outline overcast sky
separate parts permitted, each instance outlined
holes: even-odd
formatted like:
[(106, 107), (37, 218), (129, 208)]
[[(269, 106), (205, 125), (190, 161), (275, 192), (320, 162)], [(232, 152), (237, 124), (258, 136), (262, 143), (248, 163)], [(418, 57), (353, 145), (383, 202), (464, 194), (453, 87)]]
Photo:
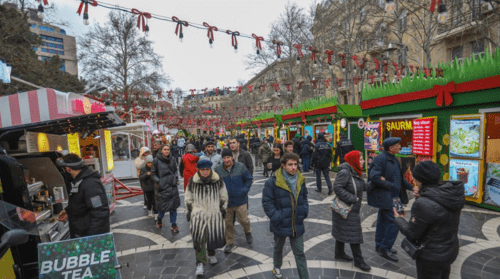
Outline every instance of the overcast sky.
[[(246, 54), (254, 51), (255, 40), (238, 37), (238, 50), (236, 54), (231, 45), (231, 36), (220, 32), (215, 32), (214, 47), (210, 49), (206, 30), (187, 27), (183, 28), (184, 38), (182, 43), (174, 33), (176, 24), (159, 20), (151, 19), (149, 23), (150, 31), (149, 37), (154, 43), (155, 51), (163, 57), (163, 66), (165, 73), (169, 74), (173, 81), (170, 87), (173, 89), (179, 87), (184, 90), (236, 86), (239, 78), (246, 81), (252, 78), (254, 70), (247, 70), (244, 61)], [(143, 12), (147, 12), (170, 17), (175, 16), (182, 20), (200, 24), (204, 22), (222, 29), (227, 29), (250, 35), (254, 33), (267, 39), (271, 24), (284, 10), (285, 6), (289, 0), (230, 0), (226, 1), (206, 0), (140, 0), (106, 0), (105, 3), (115, 5), (130, 9), (135, 8)], [(65, 28), (68, 34), (77, 37), (87, 32), (89, 26), (83, 25), (83, 18), (76, 13), (80, 0), (48, 0), (57, 6), (57, 16), (69, 22), (71, 26)], [(102, 24), (107, 21), (108, 8), (89, 6), (89, 17), (91, 25), (98, 22)], [(307, 9), (314, 0), (294, 0), (301, 6)]]

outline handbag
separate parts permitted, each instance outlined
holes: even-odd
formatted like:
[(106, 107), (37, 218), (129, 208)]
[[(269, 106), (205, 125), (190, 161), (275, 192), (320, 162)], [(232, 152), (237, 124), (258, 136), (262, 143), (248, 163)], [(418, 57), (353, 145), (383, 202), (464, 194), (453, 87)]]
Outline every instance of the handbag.
[[(434, 234), (434, 233), (431, 236), (427, 241), (420, 245), (418, 245), (411, 241), (406, 237), (405, 237), (401, 243), (401, 246), (404, 251), (414, 260), (416, 259), (422, 248), (424, 248), (427, 243), (433, 238)], [(434, 232), (437, 231), (439, 228), (434, 231)]]
[[(352, 209), (354, 205), (354, 203), (350, 205), (349, 205), (338, 198), (337, 194), (334, 194), (332, 203), (331, 207), (333, 211), (339, 214), (343, 219), (347, 219), (348, 215)], [(357, 193), (356, 186), (355, 182), (352, 176), (351, 177), (355, 193), (356, 198), (357, 197)]]

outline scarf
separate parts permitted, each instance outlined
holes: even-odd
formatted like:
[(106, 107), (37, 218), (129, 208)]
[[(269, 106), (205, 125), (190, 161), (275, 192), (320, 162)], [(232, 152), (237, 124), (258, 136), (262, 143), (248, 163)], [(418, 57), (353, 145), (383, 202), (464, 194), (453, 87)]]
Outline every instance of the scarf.
[(291, 175), (289, 174), (283, 169), (282, 171), (284, 179), (292, 192), (294, 196), (295, 199), (297, 194), (297, 189), (298, 173), (295, 173), (295, 175)]
[(200, 178), (203, 183), (204, 184), (208, 184), (212, 178), (213, 174), (213, 172), (211, 171), (209, 176), (205, 177), (202, 176), (199, 170), (198, 173), (198, 174)]
[(360, 164), (360, 151), (358, 151), (354, 150), (345, 155), (344, 158), (345, 162), (347, 162), (354, 170), (358, 175), (361, 179), (362, 175), (362, 168)]

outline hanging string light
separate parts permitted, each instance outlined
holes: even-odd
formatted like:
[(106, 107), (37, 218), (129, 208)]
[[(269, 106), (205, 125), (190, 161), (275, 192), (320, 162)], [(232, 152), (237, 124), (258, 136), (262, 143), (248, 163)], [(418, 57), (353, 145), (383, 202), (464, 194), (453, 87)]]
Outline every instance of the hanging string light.
[(147, 37), (149, 33), (149, 27), (147, 23), (147, 19), (151, 19), (151, 14), (146, 12), (142, 12), (136, 9), (132, 9), (131, 12), (136, 15), (138, 15), (137, 26), (140, 30), (142, 24), (142, 31), (146, 33), (145, 34)]
[(83, 20), (83, 21), (85, 25), (89, 25), (88, 4), (89, 5), (96, 7), (98, 5), (97, 1), (91, 0), (81, 0), (81, 2), (77, 11), (77, 12), (80, 16), (83, 8), (84, 9)]
[(260, 54), (261, 49), (262, 51), (261, 41), (264, 41), (264, 38), (260, 36), (255, 35), (257, 34), (252, 34), (252, 37), (256, 39), (256, 46), (257, 50), (256, 53), (259, 54)]
[[(40, 5), (39, 3), (37, 14), (38, 18), (43, 19), (44, 9), (44, 7), (42, 5), (42, 0), (38, 0), (36, 1), (40, 3)], [(48, 5), (48, 0), (43, 0), (43, 4), (46, 5)]]
[(218, 28), (214, 26), (210, 26), (208, 23), (204, 22), (203, 21), (203, 26), (207, 27), (207, 36), (209, 39), (209, 44), (211, 48), (213, 47), (214, 35), (213, 31), (218, 31)]
[(238, 36), (241, 34), (237, 31), (234, 31), (234, 32), (230, 30), (226, 30), (226, 34), (231, 35), (231, 39), (232, 45), (234, 48), (235, 53), (237, 53), (238, 49), (237, 35)]
[(183, 26), (188, 27), (189, 25), (187, 21), (182, 21), (177, 18), (178, 17), (173, 16), (171, 20), (177, 23), (175, 31), (175, 34), (179, 36), (180, 43), (183, 39), (183, 32), (182, 30)]
[(304, 54), (302, 52), (302, 44), (293, 44), (292, 46), (297, 49), (297, 54), (298, 52), (297, 59), (296, 63), (299, 64), (300, 64), (300, 58), (303, 58), (304, 56)]
[(281, 59), (281, 46), (285, 44), (284, 43), (280, 41), (274, 40), (271, 42), (274, 44), (276, 44), (276, 48), (277, 58), (278, 60)]

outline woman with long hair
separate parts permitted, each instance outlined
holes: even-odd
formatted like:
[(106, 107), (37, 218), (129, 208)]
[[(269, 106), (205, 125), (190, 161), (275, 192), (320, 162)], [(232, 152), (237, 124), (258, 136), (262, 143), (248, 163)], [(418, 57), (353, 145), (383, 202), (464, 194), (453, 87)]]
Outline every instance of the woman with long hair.
[(170, 145), (163, 145), (157, 155), (153, 162), (153, 180), (156, 182), (155, 187), (155, 204), (158, 212), (157, 223), (158, 228), (162, 228), (162, 219), (167, 211), (170, 216), (171, 229), (174, 233), (178, 233), (179, 229), (176, 224), (177, 214), (177, 209), (180, 205), (180, 199), (178, 189), (177, 164), (171, 153)]
[(273, 173), (281, 167), (281, 158), (283, 155), (283, 149), (281, 144), (280, 143), (276, 143), (273, 147), (273, 155), (268, 158), (267, 165), (268, 169), (271, 170), (271, 177)]

